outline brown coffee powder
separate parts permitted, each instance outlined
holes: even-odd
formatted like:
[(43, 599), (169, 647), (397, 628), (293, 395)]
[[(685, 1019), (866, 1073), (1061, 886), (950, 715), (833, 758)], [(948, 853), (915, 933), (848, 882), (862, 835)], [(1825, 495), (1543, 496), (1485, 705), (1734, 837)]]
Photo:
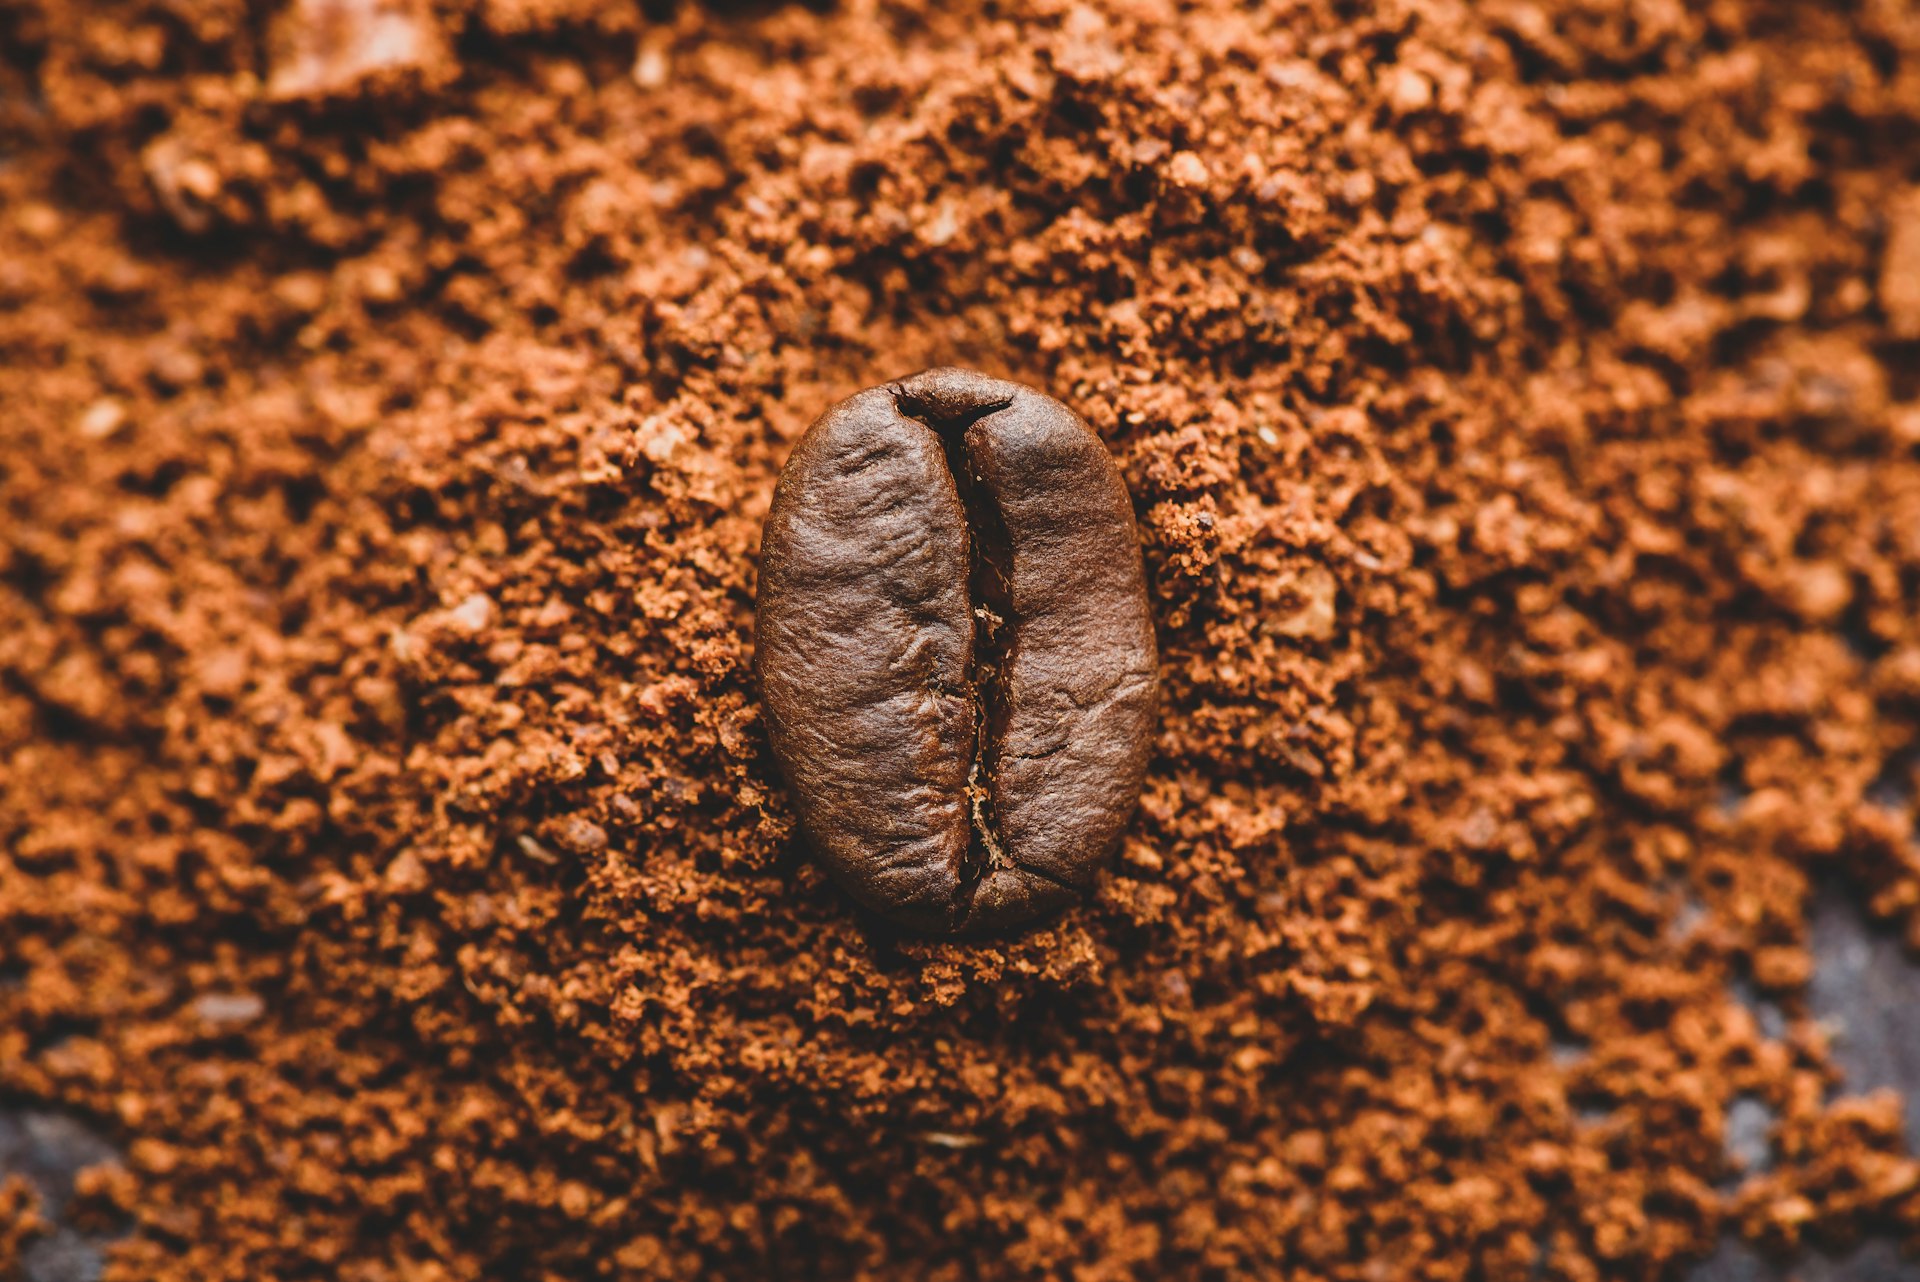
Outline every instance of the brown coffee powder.
[[(1846, 1096), (1803, 1000), (1811, 884), (1839, 876), (1870, 914), (1920, 942), (1913, 789), (1920, 669), (1920, 387), (1911, 212), (1920, 183), (1920, 15), (1909, 1), (1173, 3), (701, 8), (569, 0), (294, 0), (287, 4), (5, 0), (0, 27), (0, 1101), (85, 1119), (125, 1156), (82, 1172), (69, 1216), (120, 1238), (109, 1275), (129, 1279), (647, 1276), (1585, 1278), (1677, 1273), (1730, 1229), (1771, 1248), (1920, 1229), (1897, 1103)], [(805, 858), (767, 753), (749, 675), (756, 539), (780, 461), (817, 412), (862, 386), (948, 362), (1046, 387), (1103, 435), (1135, 496), (1162, 653), (1162, 717), (1142, 811), (1087, 904), (1012, 941), (902, 939), (857, 911)], [(1776, 1115), (1767, 1170), (1737, 1170), (1724, 1147), (1728, 1109), (1746, 1097)], [(19, 1182), (0, 1187), (0, 1268), (45, 1232)], [(1763, 1028), (1736, 984), (1791, 1016)]]

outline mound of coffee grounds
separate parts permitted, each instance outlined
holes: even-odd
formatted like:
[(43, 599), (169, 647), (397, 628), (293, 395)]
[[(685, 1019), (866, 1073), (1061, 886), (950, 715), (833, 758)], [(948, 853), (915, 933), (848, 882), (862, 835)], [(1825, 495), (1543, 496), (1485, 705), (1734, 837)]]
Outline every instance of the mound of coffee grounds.
[[(0, 1105), (72, 1118), (113, 1142), (61, 1213), (113, 1237), (109, 1278), (996, 1277), (1599, 1278), (1676, 1273), (1733, 1230), (1768, 1252), (1920, 1232), (1920, 1181), (1894, 1097), (1848, 1095), (1805, 1001), (1813, 887), (1836, 878), (1873, 918), (1920, 944), (1920, 248), (1920, 14), (1909, 0), (1485, 0), (711, 6), (560, 0), (8, 0), (0, 38)], [(900, 933), (858, 910), (808, 860), (772, 766), (749, 673), (758, 532), (780, 462), (816, 413), (860, 388), (947, 363), (1040, 387), (1101, 433), (1134, 495), (1161, 652), (1161, 716), (1141, 812), (1089, 899), (1027, 933), (947, 943)], [(52, 1230), (31, 1184), (0, 1186), (0, 1269)], [(1726, 1119), (1746, 1099), (1775, 1119), (1759, 1147)]]

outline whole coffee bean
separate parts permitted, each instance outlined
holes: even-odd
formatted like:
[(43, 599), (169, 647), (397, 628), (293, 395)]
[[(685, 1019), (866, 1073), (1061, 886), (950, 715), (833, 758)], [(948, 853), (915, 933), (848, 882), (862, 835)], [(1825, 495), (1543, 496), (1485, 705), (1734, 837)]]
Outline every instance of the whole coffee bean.
[(1063, 906), (1089, 887), (1097, 865), (1111, 853), (1137, 801), (1154, 728), (1157, 656), (1130, 499), (1102, 442), (1061, 403), (1024, 386), (949, 367), (862, 392), (826, 411), (797, 445), (780, 478), (764, 529), (755, 659), (773, 751), (787, 777), (802, 826), (824, 867), (860, 902), (913, 929), (944, 932), (1007, 928)]

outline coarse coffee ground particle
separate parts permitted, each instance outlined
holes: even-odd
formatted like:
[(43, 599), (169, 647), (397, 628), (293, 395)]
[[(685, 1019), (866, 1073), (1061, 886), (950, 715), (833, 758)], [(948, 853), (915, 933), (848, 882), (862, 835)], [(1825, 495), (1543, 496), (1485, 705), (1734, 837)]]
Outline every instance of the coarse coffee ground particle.
[[(1810, 888), (1829, 876), (1920, 944), (1920, 855), (1913, 838), (1920, 685), (1920, 9), (1908, 0), (1545, 0), (651, 9), (582, 0), (3, 1), (0, 36), (0, 1099), (85, 1119), (125, 1155), (81, 1173), (73, 1214), (119, 1234), (111, 1278), (826, 1277), (1642, 1278), (1678, 1273), (1729, 1228), (1770, 1249), (1920, 1231), (1920, 1181), (1893, 1098), (1845, 1096), (1804, 1001)], [(1115, 450), (1136, 499), (1163, 653), (1164, 714), (1143, 810), (1093, 899), (1040, 930), (996, 942), (920, 943), (862, 916), (807, 863), (767, 756), (748, 677), (756, 538), (779, 462), (813, 415), (852, 390), (940, 362), (1027, 380), (1082, 412)], [(1745, 1097), (1773, 1111), (1770, 1165), (1742, 1172), (1722, 1144), (1729, 1106)], [(45, 1228), (19, 1180), (0, 1187), (0, 1269)], [(1740, 983), (1789, 1013), (1771, 1032), (1729, 993)]]

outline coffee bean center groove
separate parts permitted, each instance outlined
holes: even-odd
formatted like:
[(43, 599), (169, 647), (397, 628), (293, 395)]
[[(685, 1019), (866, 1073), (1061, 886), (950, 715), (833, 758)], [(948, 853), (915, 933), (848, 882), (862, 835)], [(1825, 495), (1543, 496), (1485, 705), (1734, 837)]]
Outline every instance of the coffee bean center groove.
[(1008, 716), (1003, 678), (1019, 636), (1011, 598), (1012, 546), (1000, 507), (976, 466), (974, 437), (980, 422), (1012, 406), (1012, 400), (997, 400), (945, 414), (927, 401), (903, 393), (894, 399), (899, 414), (927, 426), (939, 441), (965, 513), (969, 563), (968, 592), (974, 635), (964, 678), (974, 721), (974, 741), (966, 788), (969, 804), (970, 837), (953, 902), (955, 928), (964, 923), (979, 885), (991, 869), (1015, 867), (1001, 842), (992, 786)]

